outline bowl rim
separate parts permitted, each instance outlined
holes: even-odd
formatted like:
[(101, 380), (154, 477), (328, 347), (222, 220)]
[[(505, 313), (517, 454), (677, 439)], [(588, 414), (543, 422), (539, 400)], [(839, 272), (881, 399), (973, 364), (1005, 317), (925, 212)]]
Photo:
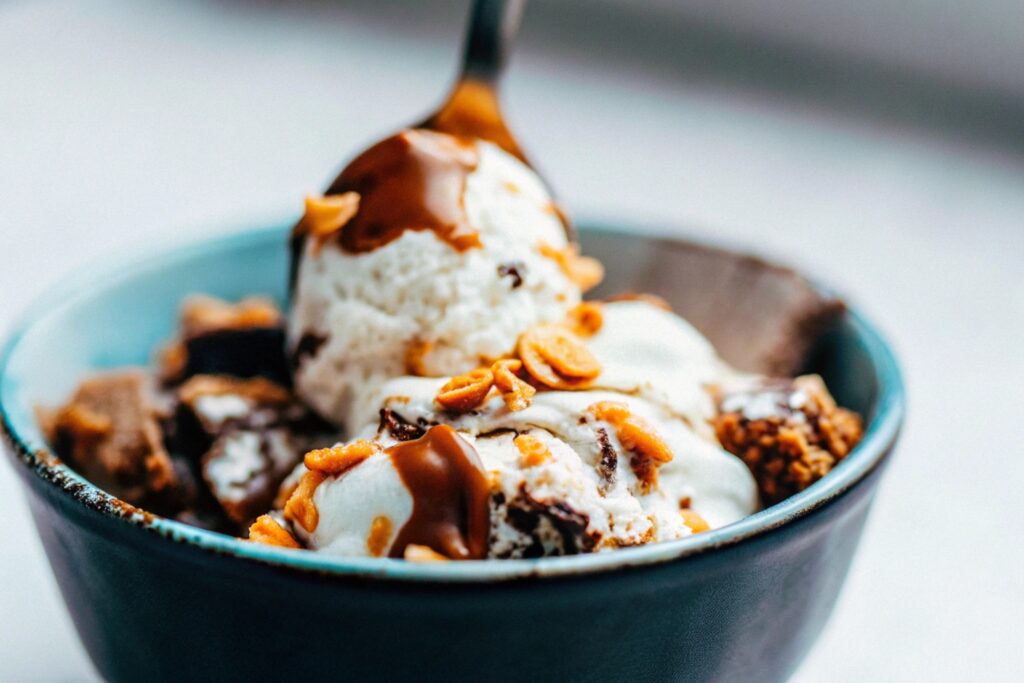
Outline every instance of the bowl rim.
[[(61, 462), (43, 443), (34, 444), (23, 434), (4, 401), (9, 393), (17, 398), (17, 392), (9, 387), (8, 365), (26, 334), (38, 323), (90, 292), (113, 289), (124, 279), (153, 268), (167, 268), (213, 251), (231, 251), (274, 239), (284, 239), (290, 221), (275, 221), (267, 227), (236, 231), (211, 237), (172, 242), (173, 246), (153, 244), (70, 274), (37, 298), (17, 318), (0, 350), (0, 432), (20, 463), (45, 482), (84, 507), (175, 541), (217, 554), (325, 576), (387, 579), (399, 581), (452, 583), (504, 581), (527, 578), (595, 574), (674, 561), (736, 545), (771, 532), (817, 510), (851, 489), (884, 461), (898, 436), (905, 409), (904, 384), (895, 354), (874, 325), (854, 309), (846, 312), (872, 364), (880, 386), (873, 415), (858, 446), (827, 476), (800, 493), (731, 524), (679, 540), (578, 556), (512, 560), (484, 560), (442, 563), (413, 563), (391, 558), (347, 558), (257, 544), (150, 514), (100, 490)], [(667, 236), (664, 231), (642, 228), (628, 232), (602, 223), (584, 222), (583, 233), (621, 234), (721, 249), (701, 241)], [(828, 289), (812, 283), (817, 290), (828, 293)]]

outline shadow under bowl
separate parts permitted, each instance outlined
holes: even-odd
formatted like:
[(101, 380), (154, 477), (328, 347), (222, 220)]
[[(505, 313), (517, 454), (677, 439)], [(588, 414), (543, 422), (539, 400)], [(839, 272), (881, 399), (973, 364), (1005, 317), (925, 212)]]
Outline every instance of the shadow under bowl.
[[(419, 564), (387, 559), (339, 558), (262, 546), (149, 515), (96, 489), (50, 454), (34, 420), (34, 405), (59, 403), (88, 370), (147, 363), (154, 347), (170, 335), (181, 297), (196, 290), (231, 299), (258, 292), (283, 300), (286, 276), (285, 228), (258, 230), (114, 263), (73, 279), (39, 302), (16, 329), (0, 357), (0, 415), (10, 457), (25, 486), (34, 521), (80, 637), (100, 673), (111, 681), (323, 679), (370, 680), (783, 680), (795, 669), (823, 628), (845, 578), (887, 456), (895, 445), (903, 413), (903, 390), (896, 360), (877, 332), (855, 312), (844, 313), (820, 343), (809, 370), (821, 373), (840, 402), (866, 417), (865, 440), (833, 472), (808, 490), (732, 525), (673, 542), (584, 556), (530, 560)], [(756, 365), (759, 359), (743, 351), (763, 347), (766, 316), (782, 315), (795, 296), (825, 296), (791, 272), (747, 257), (677, 241), (593, 229), (581, 231), (585, 250), (606, 263), (606, 289), (654, 290), (701, 327), (735, 364)]]

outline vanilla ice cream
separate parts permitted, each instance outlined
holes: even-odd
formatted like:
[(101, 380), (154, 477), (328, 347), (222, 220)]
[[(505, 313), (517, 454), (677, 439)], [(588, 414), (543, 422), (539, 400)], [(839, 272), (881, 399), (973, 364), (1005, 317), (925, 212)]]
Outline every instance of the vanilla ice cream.
[[(485, 360), (508, 354), (521, 331), (534, 325), (561, 319), (580, 299), (580, 288), (552, 256), (568, 248), (565, 228), (547, 190), (535, 173), (514, 157), (491, 144), (477, 140), (471, 143), (473, 158), (464, 174), (451, 179), (463, 232), (477, 239), (466, 248), (458, 248), (443, 230), (405, 229), (394, 239), (367, 251), (347, 251), (342, 240), (306, 240), (301, 249), (289, 326), (290, 344), (301, 353), (295, 379), (297, 392), (326, 418), (348, 425), (357, 396), (385, 379), (409, 373), (430, 376), (449, 376), (472, 369)], [(432, 147), (441, 134), (408, 130), (397, 137), (412, 151), (422, 150), (419, 166), (426, 166), (447, 152)]]
[[(448, 425), (477, 453), (489, 487), (488, 557), (525, 557), (595, 551), (685, 537), (693, 532), (693, 518), (712, 529), (740, 519), (758, 509), (757, 488), (747, 468), (739, 459), (722, 449), (706, 426), (713, 410), (706, 385), (741, 381), (697, 332), (672, 313), (640, 301), (604, 304), (602, 328), (586, 341), (601, 363), (603, 369), (587, 390), (537, 392), (524, 409), (511, 411), (498, 391), (472, 410), (455, 414), (440, 407), (435, 399), (450, 378), (396, 377), (376, 385), (363, 401), (352, 436), (379, 444), (381, 451), (338, 476), (326, 477), (312, 496), (321, 520), (314, 530), (296, 529), (308, 547), (342, 555), (403, 554), (392, 545), (413, 511), (414, 497), (389, 458), (388, 449), (439, 424)], [(652, 477), (640, 466), (634, 444), (624, 444), (620, 429), (593, 408), (608, 404), (616, 405), (648, 428), (672, 455)]]

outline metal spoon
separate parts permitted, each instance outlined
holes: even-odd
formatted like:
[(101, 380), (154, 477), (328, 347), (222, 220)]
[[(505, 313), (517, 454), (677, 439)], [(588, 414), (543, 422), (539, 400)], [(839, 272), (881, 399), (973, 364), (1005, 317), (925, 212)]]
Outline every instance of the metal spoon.
[(466, 34), (461, 71), (454, 87), (446, 100), (437, 111), (415, 127), (461, 136), (478, 138), (491, 142), (525, 162), (525, 156), (501, 115), (498, 94), (498, 86), (522, 16), (525, 0), (475, 0)]

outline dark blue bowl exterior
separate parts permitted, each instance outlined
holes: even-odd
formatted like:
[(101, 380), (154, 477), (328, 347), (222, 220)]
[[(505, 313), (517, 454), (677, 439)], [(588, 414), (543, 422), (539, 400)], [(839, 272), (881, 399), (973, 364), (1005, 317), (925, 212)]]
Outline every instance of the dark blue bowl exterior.
[[(609, 571), (475, 583), (371, 578), (268, 564), (174, 539), (78, 499), (72, 490), (9, 434), (14, 465), (25, 482), (32, 514), (77, 630), (99, 672), (111, 681), (408, 680), (597, 680), (778, 681), (789, 677), (822, 630), (846, 575), (886, 459), (896, 439), (895, 428), (874, 445), (873, 468), (857, 483), (783, 525), (667, 561)], [(880, 380), (860, 324), (850, 319), (825, 342), (817, 364), (842, 401), (871, 416), (876, 411)], [(896, 413), (903, 409), (896, 376)]]
[(849, 568), (881, 472), (878, 468), (848, 492), (802, 518), (744, 542), (662, 564), (590, 575), (474, 584), (407, 583), (301, 572), (222, 555), (174, 542), (81, 505), (22, 466), (32, 513), (78, 632), (101, 674), (110, 681), (411, 680), (595, 680), (780, 681), (790, 676), (823, 628)]

